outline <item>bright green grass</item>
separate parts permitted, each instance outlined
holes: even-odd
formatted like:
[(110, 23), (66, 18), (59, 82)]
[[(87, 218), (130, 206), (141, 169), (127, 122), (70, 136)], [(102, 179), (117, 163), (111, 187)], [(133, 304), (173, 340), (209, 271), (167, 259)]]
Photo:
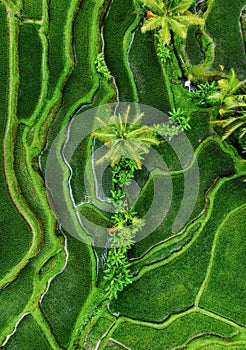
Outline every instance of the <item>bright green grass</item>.
[(48, 293), (44, 298), (42, 304), (42, 310), (50, 325), (55, 336), (62, 347), (67, 348), (69, 342), (70, 336), (82, 306), (86, 299), (91, 289), (91, 271), (90, 258), (87, 246), (69, 235), (67, 236), (68, 242), (69, 260), (66, 268), (64, 272), (56, 277), (52, 282)]
[[(181, 255), (177, 257), (166, 265), (157, 268), (146, 273), (138, 280), (133, 284), (128, 287), (119, 295), (119, 300), (112, 302), (112, 311), (119, 312), (123, 315), (142, 320), (157, 321), (161, 321), (173, 313), (179, 312), (192, 306), (201, 284), (205, 277), (211, 254), (212, 245), (217, 228), (223, 220), (226, 213), (236, 208), (246, 201), (246, 193), (242, 197), (242, 190), (245, 185), (240, 178), (226, 182), (217, 192), (213, 209), (211, 216), (196, 241)], [(225, 202), (225, 198), (231, 199)], [(230, 302), (234, 302), (233, 298)]]
[(199, 41), (197, 37), (198, 34), (199, 36), (199, 27), (195, 26), (189, 26), (188, 30), (186, 43), (185, 48), (187, 54), (189, 59), (190, 64), (195, 65), (201, 64), (204, 59), (203, 53), (202, 53)]
[(49, 69), (50, 73), (49, 86), (49, 97), (52, 97), (52, 95), (60, 77), (62, 74), (65, 66), (64, 41), (64, 33), (66, 22), (67, 17), (70, 5), (70, 2), (63, 0), (50, 0), (49, 7), (49, 31), (48, 35), (49, 41)]
[(205, 315), (198, 313), (192, 313), (175, 321), (169, 327), (162, 329), (155, 329), (150, 327), (128, 323), (127, 321), (120, 324), (120, 325), (111, 337), (116, 340), (117, 340), (128, 347), (135, 350), (144, 350), (148, 349), (155, 350), (166, 349), (164, 350), (173, 349), (183, 345), (191, 339), (202, 334), (204, 335), (209, 334), (215, 334), (221, 337), (228, 337), (235, 331), (233, 327)]
[[(216, 142), (210, 141), (202, 149), (197, 158), (200, 175), (200, 184), (199, 193), (195, 207), (189, 221), (193, 219), (201, 213), (205, 206), (205, 199), (207, 191), (217, 178), (218, 177), (228, 176), (234, 172), (233, 162), (229, 155), (223, 152)], [(158, 228), (146, 238), (135, 244), (130, 252), (130, 257), (139, 257), (149, 248), (153, 245), (169, 237), (173, 234), (172, 227), (178, 212), (183, 195), (183, 173), (172, 177), (173, 192), (171, 206), (168, 211), (168, 213)], [(151, 180), (144, 190), (140, 195), (136, 207), (138, 214), (142, 217), (147, 211), (151, 205), (153, 193), (153, 183)], [(160, 198), (160, 202), (168, 202), (170, 195), (168, 191), (164, 195), (168, 197), (164, 198)], [(188, 196), (185, 207), (189, 211), (190, 203), (190, 199)], [(191, 167), (188, 171), (187, 177), (192, 177), (193, 167)], [(160, 215), (157, 211), (155, 215)], [(167, 181), (164, 177), (163, 181)], [(166, 186), (162, 184), (161, 186)]]
[(130, 65), (136, 84), (140, 103), (148, 105), (158, 109), (166, 113), (170, 110), (170, 104), (168, 100), (168, 93), (165, 84), (161, 67), (155, 49), (153, 33), (149, 32), (142, 34), (139, 28), (135, 33), (129, 56)]
[(31, 315), (27, 315), (21, 322), (18, 327), (16, 332), (9, 340), (5, 346), (6, 350), (33, 350), (34, 348), (40, 350), (46, 350), (50, 349), (49, 345), (44, 335), (40, 329), (36, 322)]
[(17, 114), (19, 118), (26, 118), (30, 117), (38, 101), (40, 95), (41, 87), (42, 74), (41, 70), (42, 60), (42, 46), (39, 35), (37, 26), (30, 24), (25, 24), (20, 27), (20, 33), (18, 51), (19, 49), (19, 59), (20, 81), (19, 94)]
[(103, 33), (105, 41), (105, 60), (108, 67), (111, 73), (115, 78), (116, 83), (119, 93), (119, 101), (125, 101), (130, 102), (134, 101), (134, 97), (132, 89), (130, 88), (131, 84), (127, 69), (125, 65), (124, 56), (124, 50), (123, 43), (125, 32), (136, 19), (136, 14), (134, 14), (135, 8), (132, 0), (128, 1), (126, 6), (126, 3), (120, 0), (114, 0), (111, 4), (110, 8), (109, 13), (104, 22), (104, 26)]
[(28, 302), (31, 296), (32, 289), (33, 269), (30, 264), (23, 269), (15, 281), (14, 281), (0, 292), (0, 328), (1, 330), (5, 327), (11, 324), (15, 319), (21, 313)]
[(227, 72), (232, 66), (237, 73), (240, 79), (245, 79), (246, 61), (244, 43), (241, 31), (241, 28), (239, 19), (242, 8), (245, 4), (245, 0), (238, 0), (233, 2), (229, 0), (215, 0), (206, 21), (206, 29), (214, 41), (215, 45), (215, 58), (213, 68), (218, 69), (219, 65), (224, 65)]
[[(19, 214), (9, 196), (3, 169), (3, 158), (1, 158), (0, 185), (1, 208), (0, 217), (0, 224), (1, 228), (0, 237), (0, 278), (2, 277), (14, 267), (27, 251), (30, 246), (32, 235), (30, 229), (24, 219)], [(0, 84), (0, 91), (2, 102), (0, 105), (0, 151), (3, 155), (3, 140), (6, 123), (8, 92), (8, 80), (9, 76), (7, 66), (8, 68), (8, 29), (6, 25), (6, 13), (1, 3), (0, 6), (0, 24), (1, 28), (0, 33), (0, 77), (1, 75)]]
[[(209, 283), (201, 299), (201, 306), (205, 308), (235, 321), (244, 326), (246, 325), (246, 304), (245, 291), (246, 287), (245, 274), (246, 265), (245, 260), (245, 251), (246, 247), (245, 236), (246, 223), (245, 225), (246, 210), (244, 209), (235, 213), (226, 221), (224, 226), (220, 229), (218, 239), (216, 242), (216, 249)], [(245, 193), (244, 197), (246, 197), (246, 184), (245, 187)]]
[(25, 18), (35, 19), (40, 19), (42, 16), (42, 1), (40, 0), (23, 0), (23, 5), (22, 16)]

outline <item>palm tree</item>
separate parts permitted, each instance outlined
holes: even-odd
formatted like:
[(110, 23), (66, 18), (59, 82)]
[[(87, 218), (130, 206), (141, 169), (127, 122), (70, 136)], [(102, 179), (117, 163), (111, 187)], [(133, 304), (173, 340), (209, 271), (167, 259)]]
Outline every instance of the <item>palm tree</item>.
[(101, 118), (97, 118), (102, 126), (103, 127), (99, 129), (91, 134), (96, 137), (107, 146), (108, 150), (97, 162), (98, 164), (108, 160), (111, 162), (111, 166), (114, 167), (121, 159), (123, 157), (131, 159), (136, 162), (137, 169), (142, 169), (142, 155), (148, 153), (150, 145), (159, 145), (160, 141), (154, 135), (151, 128), (147, 126), (141, 126), (139, 125), (144, 113), (136, 114), (131, 122), (130, 120), (130, 106), (128, 106), (123, 116), (120, 113), (118, 116), (114, 115), (110, 118), (108, 123), (105, 123)]
[(239, 89), (243, 87), (243, 82), (239, 81), (236, 76), (234, 69), (231, 69), (228, 76), (218, 81), (218, 87), (219, 91), (210, 96), (209, 95), (209, 99), (219, 102), (220, 106), (219, 113), (222, 119), (217, 120), (211, 122), (211, 124), (220, 125), (223, 129), (223, 134), (222, 139), (224, 140), (230, 136), (233, 132), (242, 127), (246, 124), (246, 94), (236, 94)]
[[(213, 124), (220, 125), (223, 129), (223, 133), (222, 140), (224, 140), (228, 138), (232, 133), (246, 125), (246, 111), (245, 111), (240, 114), (235, 116), (230, 116), (225, 119), (215, 120), (217, 121), (212, 121), (211, 124)], [(244, 132), (243, 135), (244, 137)]]
[(188, 10), (191, 6), (193, 4), (193, 0), (172, 0), (174, 1), (166, 0), (140, 0), (147, 8), (147, 13), (146, 20), (140, 30), (144, 33), (150, 30), (159, 30), (160, 35), (164, 44), (169, 45), (171, 40), (171, 34), (172, 32), (176, 34), (183, 39), (186, 39), (187, 35), (187, 27), (190, 25), (204, 25), (204, 19), (194, 14)]

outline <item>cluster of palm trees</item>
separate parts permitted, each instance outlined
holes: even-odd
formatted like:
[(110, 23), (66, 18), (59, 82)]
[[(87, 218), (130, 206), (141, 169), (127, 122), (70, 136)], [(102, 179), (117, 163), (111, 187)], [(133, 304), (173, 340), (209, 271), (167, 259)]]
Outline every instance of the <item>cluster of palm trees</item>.
[[(205, 22), (203, 18), (198, 16), (197, 14), (193, 14), (189, 9), (194, 4), (194, 0), (139, 0), (144, 6), (146, 14), (146, 17), (141, 29), (142, 33), (153, 30), (158, 32), (158, 36), (164, 45), (164, 49), (171, 44), (174, 34), (183, 39), (186, 39), (187, 35), (187, 29), (189, 25), (196, 25), (203, 26)], [(217, 87), (218, 92), (213, 93), (211, 96), (203, 96), (202, 101), (200, 96), (198, 96), (202, 103), (208, 105), (219, 104), (220, 106), (219, 113), (220, 119), (211, 122), (222, 127), (223, 131), (222, 140), (226, 139), (237, 130), (241, 130), (240, 137), (245, 137), (246, 113), (245, 109), (246, 105), (246, 98), (245, 94), (237, 93), (244, 84), (237, 79), (234, 69), (231, 69), (230, 73), (222, 79), (218, 80)], [(165, 52), (162, 47), (162, 56), (166, 56), (166, 50)], [(203, 87), (211, 89), (209, 83)], [(197, 94), (201, 93), (205, 89), (200, 89)], [(164, 61), (167, 57), (163, 57)]]
[[(131, 281), (130, 264), (127, 258), (127, 251), (133, 246), (135, 236), (141, 231), (144, 225), (144, 220), (138, 217), (136, 212), (130, 208), (124, 188), (134, 176), (135, 171), (142, 169), (143, 156), (148, 153), (151, 146), (157, 146), (162, 142), (164, 137), (169, 140), (181, 131), (190, 130), (189, 119), (181, 108), (173, 109), (169, 114), (169, 123), (157, 124), (152, 127), (140, 124), (144, 113), (136, 113), (132, 116), (130, 112), (130, 106), (128, 106), (123, 114), (112, 115), (106, 123), (102, 118), (98, 118), (99, 127), (92, 135), (105, 144), (105, 151), (97, 163), (109, 162), (112, 170), (112, 177), (111, 200), (116, 212), (111, 216), (112, 227), (108, 229), (110, 245), (104, 272), (104, 286), (109, 299), (117, 298), (118, 292), (123, 290)], [(220, 119), (211, 123), (222, 126), (224, 132), (222, 138), (226, 139), (236, 130), (241, 130), (241, 135), (246, 136), (246, 109), (246, 94), (237, 94), (244, 84), (236, 78), (235, 70), (231, 69), (229, 75), (223, 74), (223, 78), (216, 82), (205, 84), (196, 95), (202, 102), (201, 106), (219, 104), (218, 114)], [(141, 29), (143, 33), (150, 30), (156, 30), (165, 48), (172, 42), (174, 34), (186, 40), (187, 34), (187, 26), (192, 25), (204, 26), (204, 19), (189, 11), (194, 0), (139, 0), (144, 6), (146, 17)], [(162, 49), (161, 53), (164, 62), (169, 52)]]
[(209, 97), (212, 100), (216, 101), (220, 106), (219, 111), (220, 119), (212, 122), (211, 123), (221, 126), (223, 130), (223, 134), (222, 139), (225, 140), (237, 130), (241, 129), (241, 133), (242, 137), (245, 137), (245, 131), (244, 127), (246, 124), (246, 96), (244, 92), (240, 92), (240, 90), (244, 85), (244, 83), (238, 80), (235, 73), (234, 69), (231, 69), (229, 74), (224, 78), (218, 81), (218, 91)]

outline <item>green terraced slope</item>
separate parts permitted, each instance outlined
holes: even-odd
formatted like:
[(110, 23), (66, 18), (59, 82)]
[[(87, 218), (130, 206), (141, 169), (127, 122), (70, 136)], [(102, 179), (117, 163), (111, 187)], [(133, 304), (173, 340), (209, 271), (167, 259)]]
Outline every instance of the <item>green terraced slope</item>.
[[(233, 66), (240, 79), (246, 79), (246, 56), (239, 16), (245, 3), (241, 0), (235, 2), (215, 0), (209, 0), (199, 4), (205, 19), (205, 26), (200, 29), (190, 26), (186, 43), (175, 39), (176, 46), (165, 63), (157, 55), (157, 39), (153, 32), (141, 33), (145, 10), (137, 0), (0, 0), (0, 91), (1, 95), (0, 114), (1, 153), (0, 192), (1, 203), (0, 222), (0, 348), (8, 350), (74, 350), (79, 349), (92, 350), (127, 349), (135, 350), (214, 349), (246, 349), (245, 242), (246, 220), (246, 161), (230, 141), (222, 142), (219, 128), (214, 128), (209, 122), (217, 117), (218, 107), (200, 108), (193, 104), (180, 79), (190, 72), (201, 69), (202, 79), (208, 78), (203, 69), (218, 70), (220, 65), (224, 66), (224, 74)], [(95, 247), (71, 236), (57, 220), (57, 207), (45, 187), (45, 173), (49, 154), (56, 136), (61, 135), (55, 149), (60, 168), (66, 175), (59, 189), (66, 204), (76, 233), (86, 238), (86, 223), (80, 225), (74, 212), (74, 206), (90, 222), (99, 225), (93, 232), (100, 240), (104, 228), (110, 229), (112, 222), (109, 204), (99, 198), (93, 151), (97, 145), (90, 134), (81, 141), (72, 156), (69, 168), (64, 157), (70, 152), (66, 142), (74, 131), (78, 136), (96, 125), (95, 113), (87, 114), (88, 120), (78, 130), (59, 132), (81, 113), (111, 102), (116, 103), (125, 101), (146, 104), (166, 114), (173, 108), (182, 108), (190, 120), (191, 129), (186, 132), (188, 144), (182, 143), (176, 138), (155, 147), (165, 165), (158, 164), (151, 174), (146, 168), (136, 172), (135, 184), (139, 191), (133, 207), (140, 217), (147, 213), (155, 196), (166, 205), (166, 215), (152, 233), (141, 239), (128, 251), (132, 283), (119, 293), (117, 300), (107, 300), (102, 284), (102, 279), (107, 251), (104, 247)], [(108, 81), (95, 68), (95, 59), (101, 51), (112, 76)], [(199, 171), (199, 188), (194, 202), (191, 192), (185, 192), (188, 178), (192, 181), (198, 165)], [(106, 165), (103, 177), (103, 189), (108, 197), (111, 184), (111, 168)], [(174, 224), (181, 207), (184, 219), (178, 228)], [(161, 216), (157, 208), (154, 213), (156, 220)], [(152, 123), (145, 114), (144, 123)], [(99, 108), (101, 119), (106, 112)], [(154, 195), (154, 180), (157, 188)], [(172, 183), (172, 191), (167, 187)]]

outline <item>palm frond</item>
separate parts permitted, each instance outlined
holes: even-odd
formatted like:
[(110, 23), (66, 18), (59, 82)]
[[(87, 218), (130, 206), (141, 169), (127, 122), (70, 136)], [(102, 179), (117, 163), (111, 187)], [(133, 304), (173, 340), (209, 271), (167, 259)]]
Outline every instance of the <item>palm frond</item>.
[(161, 28), (162, 24), (162, 17), (159, 17), (159, 16), (155, 18), (151, 18), (147, 20), (146, 20), (141, 28), (141, 32), (144, 33), (151, 30), (156, 30), (160, 28)]
[(163, 18), (162, 23), (162, 25), (160, 31), (159, 31), (161, 39), (162, 39), (163, 44), (168, 45), (169, 45), (171, 40), (171, 36), (168, 20), (167, 18)]
[(224, 140), (228, 138), (234, 131), (238, 129), (246, 123), (246, 121), (241, 121), (237, 120), (233, 125), (231, 125), (227, 128), (226, 128), (224, 133), (222, 137), (222, 140)]
[(186, 25), (183, 24), (174, 19), (170, 18), (169, 21), (170, 26), (173, 32), (179, 36), (184, 39), (187, 37), (187, 29)]
[(197, 15), (190, 13), (192, 12), (187, 11), (187, 15), (183, 15), (173, 16), (173, 20), (174, 19), (179, 22), (185, 25), (204, 25), (205, 22), (203, 18), (197, 16)]
[(181, 1), (177, 1), (177, 5), (170, 8), (171, 11), (174, 12), (179, 13), (185, 11), (189, 9), (193, 3), (193, 0), (183, 0)]
[(143, 6), (145, 6), (153, 12), (158, 14), (164, 14), (165, 8), (165, 3), (163, 1), (157, 0), (141, 0), (139, 1), (145, 5)]

